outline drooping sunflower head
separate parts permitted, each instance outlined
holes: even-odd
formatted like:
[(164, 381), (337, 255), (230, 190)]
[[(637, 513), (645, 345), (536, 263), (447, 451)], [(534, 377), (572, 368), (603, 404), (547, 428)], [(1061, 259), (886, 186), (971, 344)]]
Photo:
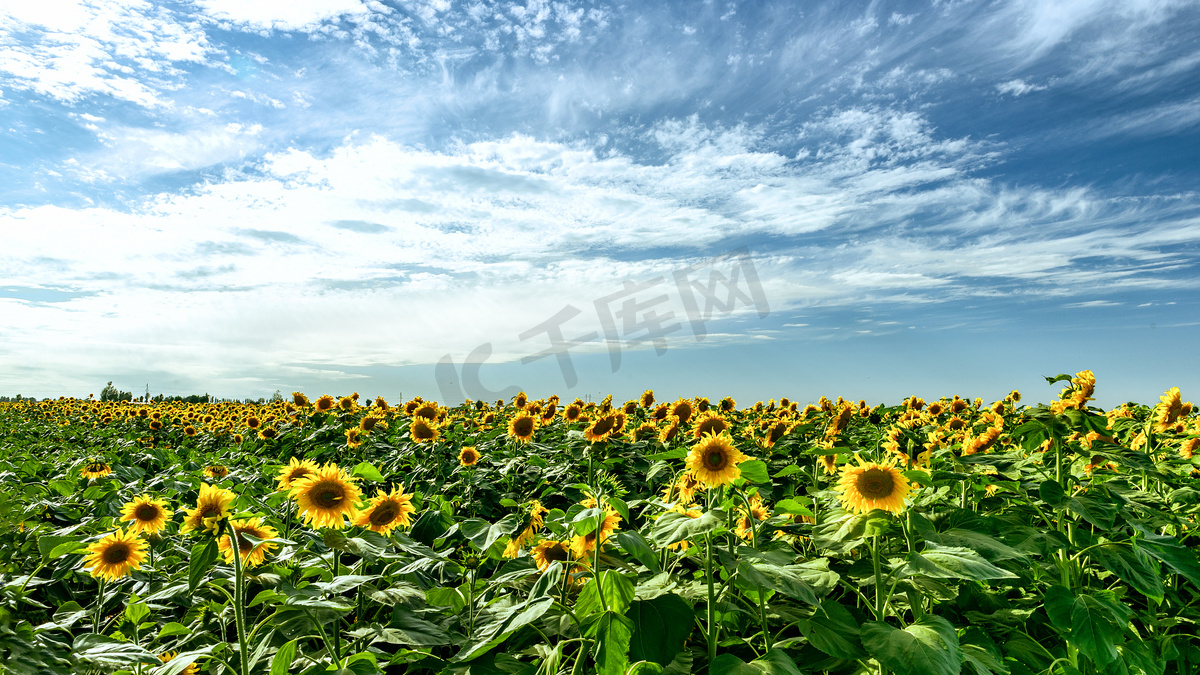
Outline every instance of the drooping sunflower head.
[(180, 530), (182, 534), (203, 529), (215, 534), (219, 531), (220, 522), (229, 516), (231, 507), (236, 497), (234, 493), (226, 489), (217, 487), (207, 483), (201, 483), (195, 508), (186, 510), (184, 522)]
[(466, 467), (475, 465), (481, 457), (475, 446), (464, 446), (460, 451), (458, 458), (462, 466)]
[(439, 411), (439, 405), (435, 402), (432, 401), (428, 402), (420, 402), (414, 410), (412, 416), (425, 419), (431, 421), (437, 420)]
[(112, 473), (112, 469), (110, 465), (103, 461), (93, 461), (86, 465), (81, 471), (81, 476), (87, 479), (99, 479)]
[(84, 566), (93, 576), (116, 581), (130, 575), (133, 569), (139, 569), (146, 556), (145, 551), (147, 543), (139, 538), (132, 530), (119, 530), (86, 547), (90, 555), (86, 558)]
[(644, 422), (635, 429), (633, 433), (634, 441), (656, 440), (658, 435), (658, 429), (652, 422)]
[(415, 442), (422, 443), (435, 441), (440, 436), (440, 430), (436, 422), (427, 419), (419, 416), (415, 416), (410, 426), (409, 431), (411, 439)]
[(309, 459), (299, 459), (292, 457), (288, 464), (282, 467), (277, 477), (278, 486), (276, 491), (285, 491), (290, 490), (295, 481), (318, 470), (318, 465)]
[(331, 463), (291, 483), (291, 496), (296, 499), (300, 511), (311, 526), (317, 528), (328, 527), (339, 529), (345, 526), (344, 518), (348, 517), (353, 520), (357, 514), (356, 506), (362, 493), (355, 483), (355, 479), (337, 466)]
[(148, 534), (154, 534), (165, 528), (166, 524), (172, 513), (166, 506), (166, 501), (162, 499), (153, 499), (147, 493), (125, 504), (122, 509), (121, 522), (130, 522), (132, 531), (136, 534), (144, 532)]
[(752, 458), (745, 455), (735, 447), (731, 436), (727, 433), (705, 435), (692, 448), (686, 460), (688, 468), (699, 482), (711, 488), (728, 484), (740, 477), (741, 471), (737, 464)]
[(300, 407), (305, 407), (309, 405), (309, 400), (307, 396), (299, 391), (295, 391), (292, 395), (293, 395), (293, 401), (295, 406)]
[(225, 465), (215, 464), (206, 466), (203, 472), (206, 477), (213, 479), (220, 479), (226, 477), (229, 472), (228, 468)]
[(607, 502), (604, 506), (604, 518), (599, 527), (584, 535), (575, 535), (570, 541), (570, 549), (575, 558), (582, 560), (587, 558), (598, 546), (602, 546), (617, 529), (622, 518)]
[(821, 455), (821, 461), (824, 471), (827, 475), (833, 475), (837, 473), (837, 455)]
[(508, 428), (508, 435), (521, 443), (527, 442), (532, 439), (536, 426), (536, 418), (524, 413), (520, 413), (510, 420)]
[(607, 440), (616, 433), (616, 425), (617, 419), (615, 414), (605, 414), (598, 417), (584, 432), (585, 438), (591, 443), (599, 443)]
[(544, 570), (551, 564), (556, 562), (565, 563), (571, 561), (570, 541), (547, 540), (538, 544), (532, 551), (532, 555), (539, 570)]
[(641, 407), (645, 408), (649, 408), (654, 405), (655, 399), (653, 390), (649, 389), (644, 391), (639, 400)]
[(385, 535), (397, 527), (409, 527), (412, 523), (411, 516), (416, 510), (412, 503), (413, 495), (403, 493), (403, 485), (387, 493), (377, 489), (377, 495), (369, 501), (365, 509), (359, 512), (353, 523)]
[(866, 513), (874, 509), (880, 509), (897, 514), (903, 511), (905, 500), (911, 489), (909, 482), (891, 462), (883, 464), (865, 462), (859, 457), (857, 464), (847, 464), (843, 466), (837, 488), (841, 493), (840, 497), (846, 510), (855, 513)]
[(250, 567), (262, 564), (268, 552), (277, 547), (276, 543), (265, 542), (254, 544), (244, 534), (262, 540), (277, 538), (278, 533), (274, 528), (261, 523), (261, 519), (256, 517), (234, 520), (229, 523), (230, 529), (225, 535), (219, 538), (218, 547), (228, 564), (235, 562), (229, 534), (233, 534), (238, 543), (238, 549), (244, 564)]
[(665, 426), (659, 433), (658, 440), (664, 445), (666, 445), (680, 436), (680, 425), (678, 420), (674, 420)]

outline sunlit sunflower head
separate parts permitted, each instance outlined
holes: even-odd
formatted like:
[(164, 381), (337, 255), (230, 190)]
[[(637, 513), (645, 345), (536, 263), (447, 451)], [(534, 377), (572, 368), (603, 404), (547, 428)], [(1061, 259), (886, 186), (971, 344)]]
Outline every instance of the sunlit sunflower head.
[(680, 424), (686, 424), (693, 414), (694, 409), (691, 401), (680, 398), (670, 408), (670, 414), (679, 419)]
[(104, 477), (112, 473), (112, 468), (108, 463), (101, 461), (93, 461), (86, 465), (81, 471), (81, 476), (87, 479), (96, 479)]
[(419, 416), (415, 416), (410, 426), (409, 431), (411, 439), (415, 442), (422, 443), (436, 441), (440, 434), (440, 430), (436, 422), (430, 420)]
[(675, 481), (668, 485), (663, 491), (664, 499), (669, 502), (673, 502), (689, 504), (694, 501), (696, 491), (702, 486), (690, 472), (683, 472), (678, 475)]
[(721, 399), (718, 404), (718, 410), (723, 413), (728, 413), (734, 411), (736, 408), (736, 401), (731, 397), (728, 396)]
[(520, 413), (511, 419), (508, 426), (508, 435), (518, 441), (523, 443), (531, 440), (537, 425), (535, 418), (525, 413)]
[(245, 419), (245, 424), (249, 429), (256, 430), (261, 427), (262, 422), (257, 416), (251, 415)]
[(228, 475), (229, 471), (225, 465), (216, 464), (206, 466), (203, 472), (206, 477), (213, 479), (220, 479), (225, 477)]
[(659, 433), (658, 439), (664, 446), (680, 436), (680, 425), (678, 420), (674, 420), (665, 426)]
[(477, 450), (475, 446), (464, 446), (460, 451), (458, 458), (462, 466), (466, 467), (475, 465), (480, 458), (480, 454)]
[(265, 426), (258, 430), (258, 437), (263, 440), (270, 440), (276, 438), (278, 434), (278, 432), (276, 428), (272, 426)]
[(640, 405), (644, 408), (649, 408), (654, 405), (655, 398), (653, 390), (648, 389), (644, 391), (639, 400)]
[(157, 419), (153, 419), (149, 424), (150, 430), (157, 431), (161, 430), (163, 425), (161, 421)]
[(556, 562), (565, 563), (569, 562), (571, 558), (570, 541), (547, 540), (540, 543), (532, 549), (532, 555), (539, 570), (544, 570), (551, 564)]
[(334, 408), (336, 404), (335, 399), (329, 395), (323, 395), (317, 399), (315, 406), (316, 410), (322, 412), (326, 412)]
[(243, 563), (250, 568), (264, 563), (265, 555), (278, 546), (274, 543), (264, 542), (255, 544), (243, 535), (247, 535), (263, 540), (272, 539), (278, 537), (278, 533), (274, 528), (261, 523), (261, 519), (256, 517), (234, 520), (229, 523), (230, 527), (225, 536), (219, 537), (218, 546), (227, 563), (232, 564), (234, 560), (229, 534), (235, 534), (238, 543), (238, 547)]
[(184, 434), (189, 437), (193, 437), (197, 435), (197, 429), (193, 426), (189, 424), (184, 427)]
[(300, 459), (293, 457), (288, 464), (282, 467), (277, 477), (277, 491), (286, 491), (291, 489), (293, 482), (318, 470), (318, 465), (309, 459)]
[(598, 443), (606, 441), (617, 432), (616, 426), (617, 418), (615, 414), (605, 414), (600, 416), (590, 424), (584, 432), (585, 439), (592, 443)]
[(712, 413), (707, 413), (697, 419), (692, 434), (694, 439), (698, 439), (707, 434), (719, 434), (728, 430), (730, 426), (728, 422), (718, 414)]
[[(199, 671), (198, 665), (193, 662), (182, 670), (179, 675), (198, 675)], [(176, 651), (171, 651), (159, 655), (159, 657), (163, 663), (167, 663), (175, 659), (178, 655)]]
[(1183, 407), (1180, 388), (1172, 387), (1165, 392), (1160, 398), (1160, 403), (1155, 406), (1154, 411), (1155, 432), (1162, 433), (1171, 429), (1179, 418)]
[(344, 433), (347, 445), (350, 448), (357, 448), (362, 445), (361, 436), (362, 432), (359, 428), (355, 427), (354, 428), (346, 429)]
[(403, 493), (403, 485), (387, 493), (377, 489), (377, 495), (369, 500), (365, 508), (358, 513), (354, 520), (354, 524), (385, 535), (397, 527), (409, 527), (412, 523), (411, 516), (416, 510), (412, 503), (413, 495)]
[(866, 513), (874, 509), (880, 509), (898, 514), (903, 510), (906, 498), (911, 489), (908, 481), (891, 462), (883, 464), (864, 462), (859, 456), (857, 464), (847, 464), (843, 466), (837, 488), (841, 493), (840, 497), (846, 510), (855, 513)]
[(236, 497), (234, 493), (226, 489), (217, 487), (207, 483), (201, 483), (195, 508), (186, 510), (184, 522), (180, 529), (181, 534), (186, 534), (194, 530), (207, 530), (214, 534), (218, 532), (220, 522), (229, 516), (231, 507)]
[(438, 419), (439, 407), (437, 403), (432, 401), (428, 402), (420, 402), (413, 410), (412, 416), (432, 421)]
[(145, 551), (147, 543), (137, 537), (133, 530), (118, 530), (87, 547), (89, 554), (85, 560), (84, 566), (93, 576), (116, 581), (130, 575), (132, 570), (139, 569), (146, 556)]
[(617, 529), (622, 518), (610, 505), (604, 504), (604, 519), (599, 528), (593, 530), (585, 535), (575, 535), (570, 541), (570, 549), (575, 558), (581, 560), (585, 559), (596, 549), (597, 545), (602, 546)]
[(686, 460), (687, 467), (699, 482), (711, 488), (728, 484), (740, 477), (741, 471), (737, 464), (752, 458), (745, 455), (735, 447), (731, 436), (727, 433), (709, 434), (701, 438), (692, 448)]
[(121, 522), (130, 522), (133, 533), (138, 534), (144, 532), (148, 534), (154, 534), (165, 528), (166, 524), (172, 513), (167, 507), (167, 502), (162, 499), (154, 499), (147, 493), (125, 504), (122, 509)]
[(291, 495), (296, 499), (300, 511), (310, 526), (318, 528), (328, 527), (338, 529), (345, 526), (344, 518), (349, 517), (352, 521), (357, 515), (356, 505), (361, 495), (354, 478), (332, 463), (292, 482)]
[(568, 422), (574, 422), (580, 419), (582, 412), (582, 406), (572, 403), (574, 404), (569, 405), (564, 409), (563, 416)]
[(309, 405), (309, 400), (307, 396), (300, 392), (296, 391), (292, 393), (294, 405), (298, 407), (304, 407)]
[(354, 410), (356, 406), (356, 397), (344, 396), (339, 399), (337, 405), (344, 412), (350, 412)]

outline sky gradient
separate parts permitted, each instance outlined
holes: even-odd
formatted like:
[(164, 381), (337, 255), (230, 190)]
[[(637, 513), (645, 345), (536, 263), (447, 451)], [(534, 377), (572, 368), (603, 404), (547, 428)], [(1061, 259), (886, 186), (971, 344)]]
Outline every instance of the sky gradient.
[(126, 391), (255, 398), (294, 391), (453, 399), (511, 394), (634, 397), (648, 387), (664, 398), (732, 395), (742, 404), (785, 396), (804, 402), (826, 395), (893, 403), (908, 395), (999, 398), (1015, 387), (1030, 401), (1049, 401), (1058, 392), (1041, 377), (1091, 368), (1100, 406), (1153, 401), (1169, 386), (1200, 392), (1200, 260), (1200, 3), (1153, 0), (673, 3), (297, 0), (285, 2), (41, 0), (0, 9), (0, 395), (87, 396), (110, 380)]

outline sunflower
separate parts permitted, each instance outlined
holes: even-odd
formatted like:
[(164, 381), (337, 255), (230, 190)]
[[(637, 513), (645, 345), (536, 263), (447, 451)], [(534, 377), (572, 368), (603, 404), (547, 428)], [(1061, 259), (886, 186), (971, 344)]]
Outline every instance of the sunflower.
[(189, 424), (184, 427), (184, 434), (189, 437), (193, 437), (197, 435), (197, 431), (195, 427)]
[(585, 535), (575, 535), (570, 541), (570, 548), (573, 555), (580, 560), (586, 559), (591, 552), (595, 550), (598, 544), (602, 546), (618, 527), (622, 517), (610, 505), (604, 504), (604, 520), (598, 528)]
[(665, 501), (671, 502), (674, 495), (679, 503), (691, 503), (694, 499), (696, 491), (701, 485), (690, 472), (682, 472), (673, 483), (669, 484), (663, 491)]
[(655, 399), (653, 390), (647, 388), (640, 397), (640, 405), (644, 408), (649, 408), (654, 405)]
[[(261, 519), (257, 517), (230, 521), (230, 527), (237, 540), (239, 552), (244, 563), (247, 567), (252, 567), (262, 564), (267, 553), (278, 545), (272, 543), (264, 542), (256, 545), (242, 535), (247, 535), (263, 540), (276, 538), (279, 534), (274, 528), (261, 523)], [(226, 536), (222, 536), (218, 542), (218, 546), (227, 563), (232, 564), (234, 560), (230, 537), (228, 531)]]
[(226, 466), (217, 464), (218, 465), (212, 465), (206, 466), (203, 472), (206, 477), (214, 479), (218, 479), (223, 478), (228, 475), (229, 471)]
[(691, 401), (680, 398), (670, 409), (670, 414), (679, 419), (680, 424), (686, 424), (693, 413), (693, 406)]
[(404, 494), (402, 485), (388, 493), (377, 489), (377, 496), (368, 501), (366, 509), (360, 511), (354, 521), (355, 525), (366, 527), (375, 532), (386, 535), (392, 530), (401, 526), (407, 527), (412, 524), (411, 515), (416, 511), (412, 503), (413, 494)]
[(680, 429), (680, 425), (677, 419), (663, 428), (659, 434), (658, 439), (664, 446), (674, 439), (679, 435)]
[(1166, 432), (1172, 428), (1180, 417), (1184, 405), (1181, 399), (1181, 390), (1177, 387), (1173, 387), (1160, 397), (1160, 403), (1154, 407), (1154, 432), (1159, 433)]
[(361, 429), (356, 427), (345, 430), (345, 434), (347, 446), (352, 449), (360, 447), (362, 445), (361, 436)]
[(86, 547), (90, 554), (85, 561), (84, 567), (94, 576), (115, 581), (130, 575), (132, 569), (139, 569), (146, 556), (145, 551), (147, 543), (139, 538), (132, 530), (123, 530), (119, 529), (97, 542)]
[(693, 438), (699, 439), (706, 434), (719, 434), (729, 429), (730, 424), (719, 415), (714, 413), (708, 413), (698, 418), (693, 429)]
[(150, 429), (154, 431), (158, 431), (162, 429), (162, 423), (160, 420), (154, 419), (149, 424)]
[(294, 405), (298, 407), (305, 407), (309, 405), (309, 400), (307, 396), (300, 392), (296, 391), (292, 393)]
[(293, 482), (305, 476), (316, 472), (319, 468), (317, 464), (308, 459), (298, 459), (294, 457), (290, 459), (289, 464), (283, 467), (277, 477), (278, 484), (277, 491), (285, 491), (291, 489)]
[(437, 403), (432, 401), (418, 404), (418, 407), (415, 408), (412, 416), (432, 421), (437, 419), (439, 410)]
[(359, 429), (364, 432), (371, 432), (380, 421), (380, 419), (371, 415), (366, 415), (360, 420)]
[(858, 465), (850, 464), (843, 466), (837, 488), (841, 493), (841, 500), (846, 509), (853, 513), (866, 513), (874, 509), (881, 509), (897, 514), (903, 510), (905, 499), (911, 488), (906, 478), (895, 467), (893, 462), (882, 464), (865, 462), (858, 456)]
[(749, 497), (749, 515), (743, 510), (739, 509), (739, 515), (740, 515), (736, 529), (736, 534), (740, 537), (746, 540), (750, 540), (754, 532), (750, 518), (751, 517), (758, 521), (765, 521), (771, 516), (770, 511), (764, 505), (761, 496), (757, 493)]
[(332, 409), (336, 403), (333, 397), (329, 395), (323, 395), (317, 399), (314, 405), (317, 411), (322, 412), (326, 412)]
[[(681, 513), (693, 519), (699, 518), (703, 513), (701, 509), (696, 505), (685, 508), (682, 502), (676, 504), (672, 507), (671, 512)], [(682, 540), (666, 546), (668, 550), (677, 550), (685, 552), (689, 549), (692, 543), (688, 540)]]
[(740, 477), (741, 472), (737, 465), (742, 462), (752, 458), (745, 455), (734, 446), (732, 437), (724, 433), (705, 435), (691, 450), (686, 460), (688, 468), (699, 482), (711, 488), (728, 484)]
[(171, 510), (166, 508), (166, 501), (162, 499), (152, 499), (147, 493), (123, 505), (121, 522), (128, 521), (132, 523), (132, 529), (135, 534), (143, 533), (154, 534), (165, 528), (166, 523), (172, 514)]
[(257, 417), (253, 415), (249, 415), (245, 420), (245, 424), (249, 429), (256, 430), (261, 427), (262, 421)]
[(112, 473), (112, 468), (108, 463), (101, 461), (94, 461), (85, 466), (81, 471), (81, 476), (87, 479), (96, 479), (104, 477)]
[(563, 414), (564, 418), (569, 422), (574, 422), (580, 419), (582, 412), (582, 406), (573, 403), (565, 408)]
[(719, 401), (718, 408), (721, 413), (729, 413), (736, 409), (736, 401), (731, 397), (727, 396)]
[(509, 422), (508, 429), (508, 435), (522, 443), (530, 441), (536, 428), (536, 419), (529, 415), (522, 413), (517, 415)]
[(532, 555), (539, 570), (544, 570), (551, 564), (557, 562), (566, 563), (571, 559), (570, 540), (546, 540), (534, 547), (532, 551)]
[(223, 488), (219, 488), (207, 483), (201, 483), (195, 508), (186, 510), (184, 522), (180, 530), (180, 534), (186, 534), (194, 530), (205, 529), (217, 534), (219, 522), (229, 516), (231, 506), (236, 497), (235, 493)]
[(615, 415), (609, 414), (597, 418), (584, 432), (586, 440), (590, 443), (598, 443), (606, 441), (617, 432), (616, 427), (617, 419)]
[(410, 436), (413, 441), (420, 443), (436, 441), (440, 434), (440, 431), (437, 424), (423, 417), (417, 416), (412, 423), (409, 430)]
[(514, 399), (514, 407), (519, 410), (524, 409), (527, 403), (528, 399), (527, 394), (522, 391)]
[(477, 450), (475, 446), (464, 446), (460, 451), (458, 458), (462, 466), (466, 467), (475, 465), (480, 458), (480, 454)]
[[(522, 505), (524, 520), (519, 534), (511, 538), (505, 549), (503, 556), (510, 558), (514, 558), (518, 556), (528, 542), (534, 539), (536, 532), (544, 525), (544, 515), (550, 512), (537, 500), (533, 500)], [(587, 507), (587, 499), (583, 504)]]
[(633, 437), (634, 441), (656, 440), (658, 435), (658, 431), (655, 425), (649, 422), (644, 422), (633, 431)]
[(314, 472), (292, 482), (291, 494), (296, 500), (305, 520), (313, 527), (330, 527), (339, 529), (345, 526), (343, 518), (348, 516), (352, 521), (357, 515), (356, 506), (362, 492), (355, 484), (355, 479), (337, 466), (330, 463)]
[(355, 410), (357, 397), (355, 396), (348, 396), (339, 398), (337, 405), (343, 412), (349, 412)]
[[(186, 667), (181, 671), (180, 675), (198, 675), (199, 669), (197, 665), (193, 662)], [(178, 656), (177, 652), (172, 651), (161, 654), (159, 658), (165, 663), (172, 661)]]
[(823, 455), (820, 459), (822, 465), (825, 473), (829, 475), (837, 474), (837, 455)]

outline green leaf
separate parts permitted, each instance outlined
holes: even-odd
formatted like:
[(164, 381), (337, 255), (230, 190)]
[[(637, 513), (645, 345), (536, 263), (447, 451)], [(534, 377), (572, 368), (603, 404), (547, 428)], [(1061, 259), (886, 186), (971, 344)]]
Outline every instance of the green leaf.
[[(614, 570), (605, 570), (600, 573), (600, 585), (597, 586), (595, 578), (589, 581), (580, 592), (576, 604), (575, 611), (580, 620), (605, 611), (613, 611), (620, 613), (627, 611), (635, 595), (635, 587), (626, 577)], [(601, 600), (598, 589), (602, 589), (604, 593), (603, 603), (607, 603), (607, 610)]]
[(966, 664), (971, 665), (977, 675), (1009, 675), (1009, 670), (997, 646), (983, 629), (973, 626), (966, 630), (960, 638), (960, 644)]
[(1046, 480), (1041, 483), (1039, 487), (1039, 498), (1044, 502), (1052, 506), (1058, 506), (1067, 498), (1061, 484), (1053, 480)]
[(738, 561), (737, 570), (739, 580), (763, 588), (774, 590), (811, 605), (815, 605), (820, 602), (813, 590), (802, 578), (796, 565), (781, 566), (765, 560), (742, 559)]
[(708, 671), (709, 675), (762, 675), (762, 671), (748, 664), (732, 654), (721, 654), (716, 657), (710, 665)]
[(203, 648), (178, 654), (170, 661), (161, 665), (153, 671), (153, 675), (178, 675), (183, 672), (200, 657), (208, 656), (215, 650), (223, 647), (223, 644), (219, 644), (210, 645)]
[(826, 599), (818, 606), (814, 615), (807, 620), (800, 623), (800, 629), (803, 634), (814, 647), (831, 656), (843, 659), (862, 659), (867, 655), (862, 646), (859, 624), (845, 607), (841, 603)]
[(218, 545), (216, 539), (210, 539), (205, 543), (196, 544), (192, 549), (189, 562), (188, 583), (189, 594), (194, 593), (197, 588), (218, 556)]
[[(1116, 660), (1118, 656), (1115, 643), (1122, 636), (1124, 623), (1128, 621), (1127, 608), (1117, 608), (1118, 602), (1110, 597), (1106, 598), (1099, 593), (1093, 595), (1077, 595), (1071, 612), (1071, 637), (1082, 652), (1101, 668)], [(1125, 617), (1121, 616), (1121, 609), (1125, 609)]]
[(1114, 525), (1118, 509), (1116, 505), (1087, 497), (1070, 497), (1066, 501), (1066, 505), (1069, 510), (1083, 518), (1088, 522), (1097, 527), (1104, 530), (1111, 529)]
[(661, 675), (664, 667), (654, 662), (640, 661), (631, 665), (626, 674), (627, 675)]
[(352, 471), (352, 475), (361, 477), (369, 481), (374, 482), (381, 483), (385, 481), (384, 477), (375, 466), (368, 462), (364, 461), (355, 466)]
[(288, 675), (297, 650), (297, 639), (293, 639), (283, 645), (276, 653), (273, 657), (270, 666), (269, 675)]
[(915, 469), (902, 472), (902, 473), (907, 479), (924, 487), (933, 488), (934, 484), (930, 475), (927, 471), (919, 470)]
[(927, 542), (925, 550), (919, 553), (911, 551), (907, 557), (907, 564), (902, 572), (912, 576), (924, 576), (940, 579), (965, 579), (979, 581), (996, 579), (1017, 578), (1015, 574), (993, 565), (973, 550), (961, 547), (946, 547)]
[(663, 547), (719, 530), (724, 526), (726, 519), (725, 511), (715, 510), (709, 510), (695, 519), (683, 513), (673, 512), (666, 512), (658, 518), (651, 530), (650, 539), (659, 546)]
[(780, 478), (792, 475), (804, 471), (797, 465), (791, 464), (777, 472), (773, 477), (776, 478)]
[(141, 623), (143, 619), (150, 615), (151, 611), (145, 603), (139, 602), (127, 604), (124, 614), (127, 620), (136, 625)]
[(1044, 592), (1043, 600), (1046, 611), (1053, 625), (1063, 631), (1069, 631), (1071, 627), (1071, 614), (1075, 600), (1074, 594), (1066, 587), (1059, 585), (1053, 585)]
[(478, 628), (475, 639), (466, 645), (451, 661), (457, 662), (468, 661), (486, 652), (506, 639), (514, 632), (538, 619), (553, 606), (554, 601), (553, 597), (543, 597), (524, 603), (518, 603), (500, 610), (493, 615), (490, 621)]
[(82, 537), (45, 535), (38, 538), (38, 546), (42, 557), (43, 563), (47, 563), (57, 558), (87, 548)]
[(644, 537), (638, 532), (634, 530), (622, 530), (615, 535), (615, 539), (622, 548), (654, 573), (661, 572), (661, 567), (656, 554)]
[(683, 650), (685, 640), (694, 627), (694, 612), (687, 602), (674, 593), (668, 593), (649, 600), (633, 600), (626, 615), (632, 622), (633, 629), (629, 657), (636, 661), (652, 661), (665, 666), (670, 665), (676, 654)]
[(962, 655), (956, 630), (945, 618), (927, 614), (915, 623), (903, 629), (898, 629), (882, 622), (869, 622), (861, 626), (862, 642), (868, 653), (886, 667), (901, 675), (959, 675), (961, 668)]
[(177, 635), (188, 634), (192, 631), (188, 627), (181, 623), (177, 622), (170, 622), (164, 625), (163, 625), (158, 634), (158, 639), (160, 640)]
[(1164, 597), (1164, 589), (1158, 564), (1145, 552), (1115, 543), (1110, 543), (1090, 549), (1088, 553), (1101, 567), (1113, 572), (1120, 578), (1140, 593), (1161, 603)]
[(459, 530), (481, 551), (486, 552), (497, 541), (502, 537), (513, 533), (520, 524), (515, 514), (509, 514), (494, 524), (489, 523), (481, 519), (467, 519), (459, 524)]
[(803, 675), (793, 660), (781, 649), (773, 649), (765, 656), (753, 661), (749, 664), (763, 673), (770, 675)]
[(119, 641), (108, 636), (88, 633), (77, 637), (74, 642), (73, 651), (76, 658), (85, 662), (108, 667), (133, 666), (140, 664), (162, 664), (157, 655), (133, 643)]
[(1189, 581), (1200, 589), (1200, 567), (1195, 552), (1189, 547), (1185, 546), (1173, 537), (1155, 534), (1143, 528), (1138, 527), (1144, 536), (1136, 541), (1140, 549), (1169, 567)]
[(358, 587), (363, 584), (380, 578), (380, 575), (342, 575), (334, 578), (329, 582), (319, 582), (312, 584), (313, 587), (325, 593), (333, 595), (340, 594)]
[(777, 514), (790, 514), (807, 516), (811, 517), (815, 515), (810, 509), (793, 499), (786, 499), (778, 501), (774, 506), (773, 511)]
[(598, 642), (596, 656), (597, 674), (602, 675), (623, 675), (628, 662), (628, 656), (633, 625), (631, 620), (616, 612), (609, 611), (602, 614), (596, 626), (595, 635)]
[(766, 463), (759, 459), (753, 459), (739, 463), (737, 466), (741, 473), (741, 477), (749, 482), (759, 484), (766, 484), (771, 482)]

